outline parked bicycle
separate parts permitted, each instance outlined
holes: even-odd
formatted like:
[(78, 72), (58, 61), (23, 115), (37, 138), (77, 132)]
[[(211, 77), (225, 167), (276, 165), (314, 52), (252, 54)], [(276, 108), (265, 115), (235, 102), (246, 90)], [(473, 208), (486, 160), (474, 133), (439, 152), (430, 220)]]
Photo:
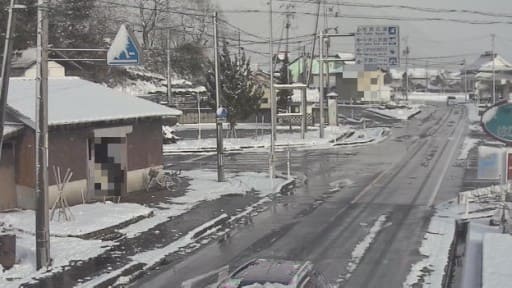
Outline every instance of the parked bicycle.
[(148, 192), (153, 189), (166, 189), (171, 192), (181, 181), (180, 177), (181, 173), (181, 170), (174, 171), (172, 170), (167, 170), (151, 168), (148, 172), (147, 176), (146, 185), (146, 189)]

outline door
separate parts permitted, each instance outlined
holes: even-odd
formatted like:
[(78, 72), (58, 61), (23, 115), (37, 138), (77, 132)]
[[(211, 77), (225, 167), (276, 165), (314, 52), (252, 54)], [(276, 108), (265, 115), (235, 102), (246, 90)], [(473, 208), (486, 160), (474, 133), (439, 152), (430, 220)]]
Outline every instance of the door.
[(14, 145), (11, 143), (4, 143), (3, 145), (1, 158), (0, 161), (0, 211), (10, 209), (16, 208), (17, 204), (15, 176), (15, 168)]
[(93, 137), (93, 143), (89, 143), (89, 164), (92, 169), (92, 179), (90, 179), (90, 184), (92, 184), (92, 189), (96, 197), (113, 196), (120, 196), (126, 192), (126, 137)]

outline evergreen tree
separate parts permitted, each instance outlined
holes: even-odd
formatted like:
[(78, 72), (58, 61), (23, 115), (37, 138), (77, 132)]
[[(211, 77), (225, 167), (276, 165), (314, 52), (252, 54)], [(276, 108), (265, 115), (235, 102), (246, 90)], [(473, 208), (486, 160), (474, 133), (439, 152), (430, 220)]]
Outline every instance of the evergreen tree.
[[(264, 93), (261, 85), (256, 84), (252, 78), (252, 72), (250, 68), (250, 61), (244, 53), (239, 58), (237, 55), (231, 56), (225, 41), (219, 57), (219, 77), (221, 106), (225, 107), (228, 111), (228, 116), (227, 120), (230, 125), (230, 129), (234, 130), (238, 121), (246, 119), (258, 111)], [(216, 101), (215, 67), (213, 62), (209, 61), (209, 70), (206, 76), (206, 86), (209, 92), (209, 104), (212, 109), (216, 108)]]
[[(54, 2), (50, 10), (49, 21), (49, 43), (54, 46), (60, 48), (104, 48), (108, 46), (104, 42), (104, 38), (106, 33), (107, 27), (105, 27), (105, 19), (101, 19), (95, 0), (90, 0), (86, 1), (80, 0), (59, 0)], [(74, 55), (74, 54), (83, 55), (82, 51), (77, 53), (68, 53)]]
[[(287, 89), (277, 90), (277, 108), (280, 110), (288, 111), (287, 110), (289, 103), (289, 97), (293, 96), (293, 91)], [(287, 54), (286, 56), (282, 62), (282, 63), (279, 74), (278, 80), (279, 84), (289, 84), (290, 74), (289, 70), (288, 69), (289, 60)]]

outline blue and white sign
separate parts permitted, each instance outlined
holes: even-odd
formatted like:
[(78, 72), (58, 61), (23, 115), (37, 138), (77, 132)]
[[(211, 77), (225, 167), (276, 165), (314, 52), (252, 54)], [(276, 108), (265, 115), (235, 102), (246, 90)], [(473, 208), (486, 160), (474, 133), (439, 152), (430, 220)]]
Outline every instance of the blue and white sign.
[(387, 68), (400, 65), (400, 45), (399, 26), (393, 25), (363, 25), (358, 27), (355, 36), (355, 52), (356, 64), (364, 65), (366, 69), (364, 70), (375, 70), (379, 68)]
[(121, 66), (138, 65), (142, 64), (142, 56), (141, 50), (136, 38), (126, 25), (122, 24), (111, 46), (108, 51), (107, 56), (107, 65)]
[(219, 107), (216, 112), (217, 118), (222, 119), (226, 119), (228, 115), (228, 111), (227, 109), (223, 107)]

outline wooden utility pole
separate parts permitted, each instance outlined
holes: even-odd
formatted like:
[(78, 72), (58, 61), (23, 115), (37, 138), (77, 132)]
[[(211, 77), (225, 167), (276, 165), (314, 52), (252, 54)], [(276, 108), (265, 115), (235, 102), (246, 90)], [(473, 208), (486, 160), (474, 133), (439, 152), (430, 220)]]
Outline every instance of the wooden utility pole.
[(36, 61), (37, 65), (36, 112), (36, 126), (35, 153), (36, 165), (35, 169), (36, 181), (35, 185), (36, 215), (36, 259), (37, 269), (50, 266), (51, 262), (50, 255), (49, 228), (48, 180), (48, 8), (49, 10), (48, 0), (38, 0), (37, 35), (37, 57)]

